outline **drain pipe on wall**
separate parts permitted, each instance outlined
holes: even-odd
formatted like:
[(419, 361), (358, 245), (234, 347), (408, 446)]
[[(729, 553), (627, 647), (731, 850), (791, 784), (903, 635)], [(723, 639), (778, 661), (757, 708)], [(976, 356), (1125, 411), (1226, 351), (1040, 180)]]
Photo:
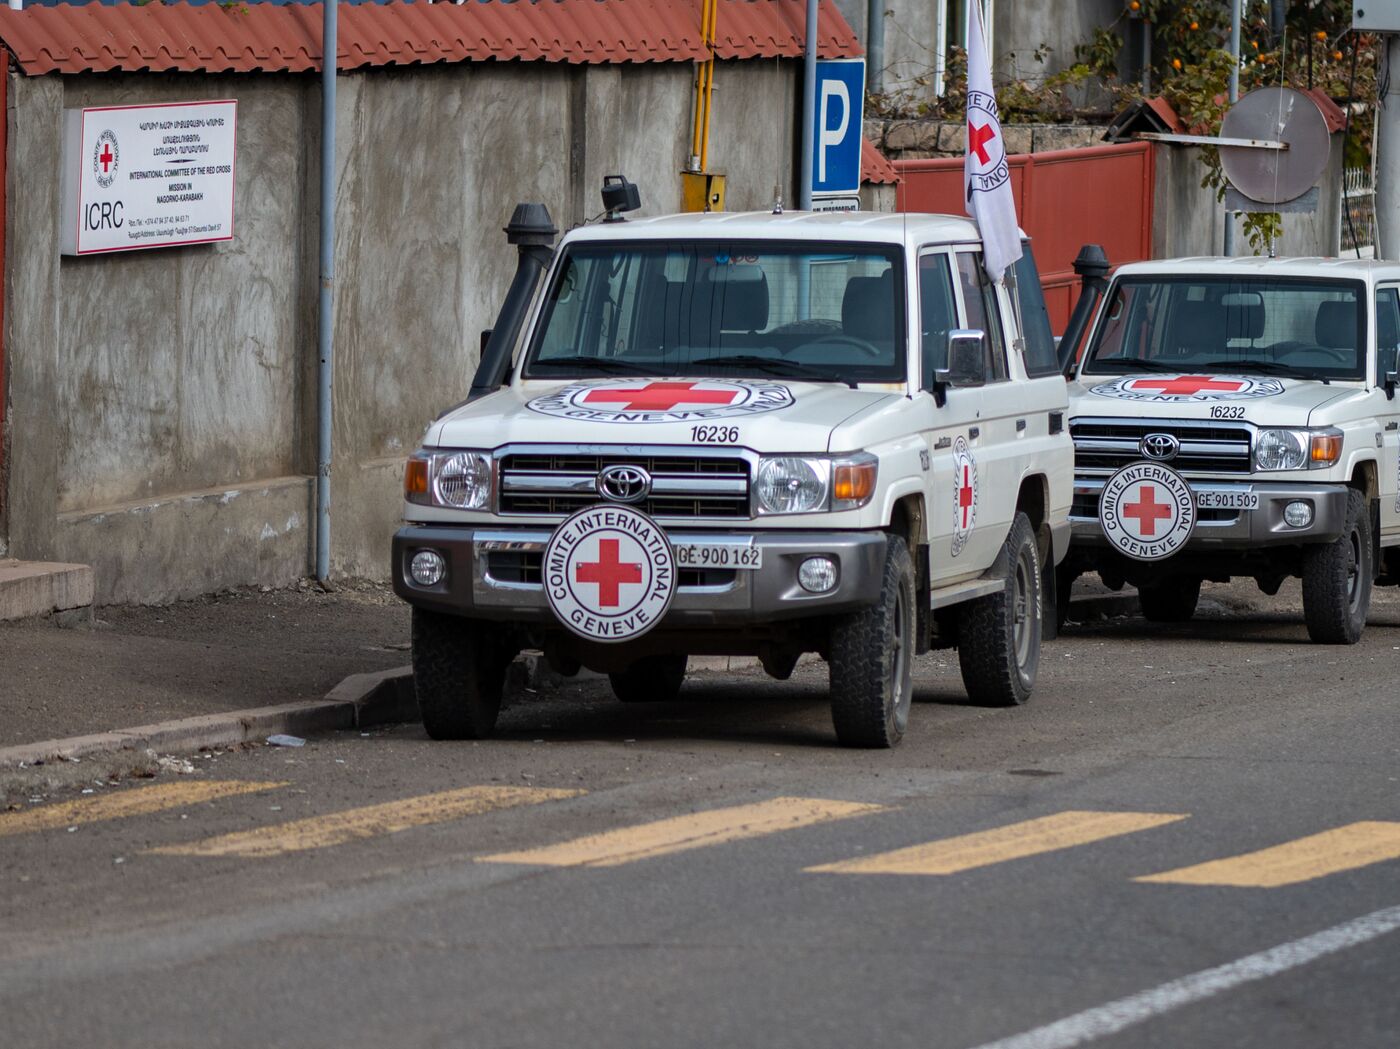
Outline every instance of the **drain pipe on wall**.
[(875, 94), (883, 93), (884, 47), (884, 18), (885, 0), (868, 0), (867, 13), (867, 88)]
[(799, 200), (799, 210), (812, 211), (812, 197), (816, 75), (818, 14), (818, 0), (807, 0), (803, 78), (802, 118)]
[(323, 584), (328, 582), (330, 567), (330, 475), (332, 454), (333, 292), (335, 232), (335, 157), (338, 0), (323, 0), (322, 154), (321, 159), (319, 327), (318, 334), (318, 442), (316, 488), (316, 579)]

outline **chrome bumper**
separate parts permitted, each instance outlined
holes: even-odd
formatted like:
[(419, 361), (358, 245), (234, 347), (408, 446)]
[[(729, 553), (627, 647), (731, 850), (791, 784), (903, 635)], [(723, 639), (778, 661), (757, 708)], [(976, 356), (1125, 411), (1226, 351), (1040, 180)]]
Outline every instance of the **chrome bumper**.
[[(886, 545), (884, 532), (822, 533), (782, 532), (675, 532), (667, 532), (672, 544), (752, 542), (763, 551), (761, 569), (698, 573), (688, 585), (684, 569), (674, 600), (661, 624), (664, 628), (730, 626), (847, 612), (874, 604), (881, 591)], [(518, 565), (542, 555), (552, 533), (538, 530), (411, 525), (401, 528), (393, 538), (391, 575), (395, 593), (416, 607), (471, 617), (522, 623), (557, 623), (540, 582), (519, 580)], [(838, 566), (838, 584), (828, 593), (811, 594), (797, 583), (797, 570), (804, 559), (818, 554), (832, 558)], [(445, 578), (434, 586), (423, 586), (413, 582), (407, 567), (416, 552), (429, 548), (441, 554), (449, 565)]]
[[(1344, 485), (1243, 481), (1201, 481), (1188, 478), (1187, 482), (1193, 492), (1255, 492), (1260, 497), (1257, 510), (1199, 510), (1195, 529), (1184, 550), (1240, 549), (1264, 546), (1331, 542), (1341, 535), (1345, 527), (1348, 488)], [(1098, 516), (1080, 516), (1071, 512), (1072, 540), (1078, 545), (1107, 545)], [(1096, 507), (1107, 478), (1076, 477), (1074, 487), (1076, 509), (1091, 500)], [(1294, 528), (1283, 520), (1283, 509), (1288, 503), (1299, 500), (1311, 502), (1314, 512), (1312, 523), (1304, 528)]]

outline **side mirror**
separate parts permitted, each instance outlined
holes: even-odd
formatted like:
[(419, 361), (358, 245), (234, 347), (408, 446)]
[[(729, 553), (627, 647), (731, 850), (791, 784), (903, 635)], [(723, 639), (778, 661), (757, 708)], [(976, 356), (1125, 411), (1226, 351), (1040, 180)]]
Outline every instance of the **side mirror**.
[(1381, 384), (1385, 390), (1388, 399), (1394, 400), (1396, 387), (1400, 384), (1400, 347), (1382, 347), (1380, 353), (1379, 370), (1381, 374)]
[(1397, 385), (1400, 385), (1400, 370), (1393, 366), (1384, 374), (1383, 383), (1388, 399), (1394, 400)]
[(949, 332), (946, 366), (935, 370), (934, 381), (936, 386), (957, 388), (970, 387), (979, 387), (985, 384), (986, 362), (986, 333), (976, 329), (955, 329)]

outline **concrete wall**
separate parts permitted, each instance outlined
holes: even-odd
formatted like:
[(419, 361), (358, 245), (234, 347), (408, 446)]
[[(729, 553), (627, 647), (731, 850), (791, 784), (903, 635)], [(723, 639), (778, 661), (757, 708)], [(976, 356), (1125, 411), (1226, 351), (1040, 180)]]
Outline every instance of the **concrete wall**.
[[(1122, 0), (1064, 0), (1033, 4), (1015, 0), (991, 0), (993, 75), (998, 79), (1037, 79), (1073, 65), (1075, 47), (1087, 42), (1094, 28), (1110, 24), (1123, 12)], [(933, 94), (931, 74), (936, 65), (939, 46), (937, 27), (939, 0), (879, 0), (885, 23), (885, 92), (906, 93), (915, 98), (930, 98)], [(867, 41), (869, 0), (836, 0), (838, 8), (863, 42)], [(960, 13), (966, 0), (945, 0), (953, 24), (962, 25)], [(1051, 49), (1045, 62), (1036, 61), (1034, 53), (1043, 45)]]
[[(1214, 191), (1200, 186), (1204, 171), (1199, 152), (1196, 148), (1162, 144), (1155, 147), (1155, 177), (1153, 255), (1158, 258), (1222, 254), (1225, 216), (1223, 206), (1215, 201)], [(1274, 251), (1278, 256), (1336, 256), (1340, 248), (1341, 190), (1343, 174), (1342, 135), (1332, 135), (1329, 163), (1318, 183), (1318, 207), (1314, 213), (1283, 213), (1282, 218), (1283, 233)], [(1237, 217), (1234, 251), (1238, 255), (1254, 254)]]
[[(155, 602), (241, 584), (285, 584), (306, 573), (312, 550), (318, 273), (319, 87), (315, 77), (149, 75), (10, 78), (5, 330), (8, 418), (6, 517), (0, 525), (11, 556), (93, 563), (99, 602)], [(518, 200), (545, 201), (561, 230), (596, 214), (602, 174), (625, 173), (640, 185), (645, 214), (679, 207), (679, 171), (689, 152), (692, 67), (681, 64), (598, 66), (487, 63), (369, 71), (341, 76), (338, 93), (335, 419), (331, 563), (337, 575), (382, 577), (387, 571), (388, 539), (399, 517), (401, 464), (433, 417), (464, 394), (476, 363), (479, 330), (491, 326), (516, 261), (500, 230)], [(58, 254), (61, 110), (78, 106), (226, 97), (239, 99), (236, 238), (231, 243), (77, 259)], [(794, 198), (796, 65), (789, 62), (724, 62), (717, 68), (710, 166), (728, 172), (728, 204), (732, 210), (769, 207), (777, 183), (788, 202)]]

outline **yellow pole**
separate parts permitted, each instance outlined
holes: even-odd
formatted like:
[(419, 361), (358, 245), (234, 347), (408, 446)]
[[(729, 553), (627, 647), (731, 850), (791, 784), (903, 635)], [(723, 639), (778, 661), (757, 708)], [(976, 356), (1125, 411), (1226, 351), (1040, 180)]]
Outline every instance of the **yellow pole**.
[(705, 89), (703, 131), (700, 149), (700, 167), (702, 171), (708, 171), (708, 145), (713, 83), (714, 53), (716, 30), (718, 0), (707, 0), (708, 13), (706, 35), (706, 44), (710, 55), (705, 65)]

